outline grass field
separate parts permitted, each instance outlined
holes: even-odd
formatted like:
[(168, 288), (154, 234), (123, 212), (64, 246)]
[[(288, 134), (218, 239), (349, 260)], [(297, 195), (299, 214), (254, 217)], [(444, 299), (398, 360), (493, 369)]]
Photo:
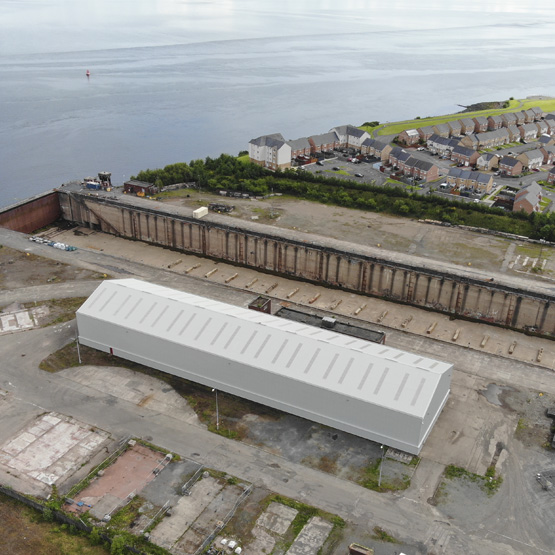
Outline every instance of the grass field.
[(92, 546), (87, 538), (82, 537), (70, 533), (68, 526), (52, 522), (44, 522), (38, 512), (4, 495), (0, 495), (0, 521), (2, 521), (0, 539), (0, 553), (14, 555), (105, 555), (110, 552), (101, 546)]
[[(397, 134), (404, 130), (426, 126), (439, 124), (463, 118), (471, 118), (479, 116), (483, 116), (498, 115), (503, 113), (529, 109), (534, 106), (539, 106), (546, 112), (555, 111), (555, 97), (554, 99), (540, 100), (527, 99), (519, 100), (510, 100), (508, 108), (502, 109), (484, 110), (472, 112), (450, 114), (425, 118), (393, 122), (383, 125), (377, 132), (378, 135), (388, 135)], [(370, 133), (377, 128), (367, 127), (360, 127)]]

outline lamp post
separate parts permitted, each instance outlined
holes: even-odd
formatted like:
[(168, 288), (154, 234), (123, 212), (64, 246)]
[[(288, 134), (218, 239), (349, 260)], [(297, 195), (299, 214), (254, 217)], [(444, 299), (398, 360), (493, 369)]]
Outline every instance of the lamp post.
[(379, 476), (378, 487), (381, 487), (382, 471), (383, 464), (385, 451), (384, 446), (385, 445), (381, 445), (380, 447), (381, 451), (381, 455), (380, 468)]
[(213, 387), (212, 392), (215, 392), (216, 404), (216, 428), (218, 432), (219, 430), (219, 415), (218, 396), (218, 390), (214, 388)]

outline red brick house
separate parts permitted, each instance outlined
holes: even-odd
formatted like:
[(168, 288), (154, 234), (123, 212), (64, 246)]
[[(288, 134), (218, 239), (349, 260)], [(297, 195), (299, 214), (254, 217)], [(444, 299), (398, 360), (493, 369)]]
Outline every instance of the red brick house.
[(398, 142), (407, 146), (411, 146), (419, 143), (420, 139), (421, 139), (420, 135), (416, 129), (409, 129), (401, 132), (398, 136)]
[(503, 174), (509, 176), (517, 176), (521, 174), (523, 170), (523, 166), (521, 161), (509, 156), (504, 156), (499, 162), (499, 171)]
[(541, 210), (540, 204), (542, 199), (542, 188), (535, 182), (532, 183), (522, 188), (515, 196), (513, 211), (516, 212), (523, 211), (530, 215), (533, 212), (540, 212)]

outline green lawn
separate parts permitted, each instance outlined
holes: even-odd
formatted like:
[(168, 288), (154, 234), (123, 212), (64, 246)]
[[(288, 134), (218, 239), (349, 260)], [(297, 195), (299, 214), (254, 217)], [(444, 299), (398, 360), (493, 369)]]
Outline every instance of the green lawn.
[(240, 156), (238, 158), (239, 161), (243, 163), (248, 163), (249, 161), (249, 156), (247, 153), (246, 155)]
[[(539, 106), (546, 112), (555, 111), (555, 99), (543, 100), (523, 99), (525, 100), (509, 100), (509, 108), (493, 110), (486, 110), (471, 112), (451, 114), (426, 118), (416, 119), (397, 122), (393, 122), (386, 124), (378, 130), (378, 135), (388, 135), (397, 134), (406, 129), (418, 128), (420, 127), (439, 124), (463, 118), (471, 118), (479, 116), (483, 116), (498, 115), (507, 112), (511, 112), (528, 109), (535, 106)], [(375, 128), (369, 127), (360, 127), (370, 133)]]

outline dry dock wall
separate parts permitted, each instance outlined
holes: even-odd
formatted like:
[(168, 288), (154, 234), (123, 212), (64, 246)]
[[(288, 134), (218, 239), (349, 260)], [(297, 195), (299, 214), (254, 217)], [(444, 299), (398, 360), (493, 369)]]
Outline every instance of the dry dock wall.
[(0, 213), (0, 227), (6, 228), (15, 231), (26, 233), (31, 233), (36, 230), (49, 225), (61, 217), (61, 213), (58, 195), (57, 191), (49, 191), (49, 192), (36, 196), (4, 209)]
[(325, 238), (292, 232), (212, 214), (205, 219), (199, 220), (169, 207), (143, 200), (135, 203), (80, 193), (60, 192), (60, 204), (64, 219), (109, 233), (218, 259), (253, 268), (285, 275), (451, 314), (555, 336), (555, 320), (554, 297), (547, 288), (528, 281), (524, 290), (512, 284), (492, 282), (475, 271), (471, 274), (456, 266), (385, 252), (381, 257), (362, 245), (342, 243)]

